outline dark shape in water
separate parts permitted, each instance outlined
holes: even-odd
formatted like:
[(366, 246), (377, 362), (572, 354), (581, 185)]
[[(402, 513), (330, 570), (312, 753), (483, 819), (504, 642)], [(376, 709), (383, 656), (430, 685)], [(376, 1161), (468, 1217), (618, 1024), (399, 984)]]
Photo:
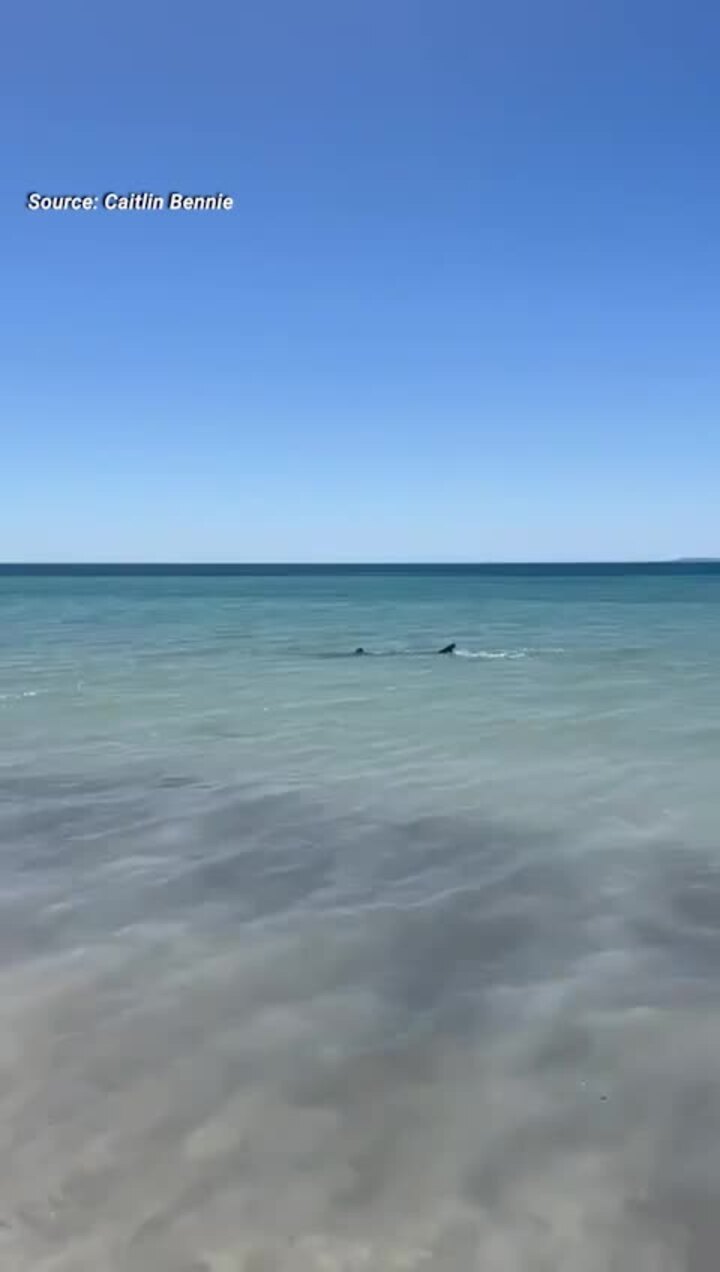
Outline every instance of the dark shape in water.
[(453, 642), (449, 644), (437, 651), (440, 654), (454, 654), (456, 647), (456, 643)]
[(361, 647), (357, 647), (354, 652), (356, 656), (359, 655), (363, 655), (365, 654), (365, 650)]

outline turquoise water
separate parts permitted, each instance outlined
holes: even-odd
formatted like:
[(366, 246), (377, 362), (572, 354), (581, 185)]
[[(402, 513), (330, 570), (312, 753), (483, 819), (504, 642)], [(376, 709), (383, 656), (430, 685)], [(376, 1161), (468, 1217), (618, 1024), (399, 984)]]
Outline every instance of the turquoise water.
[[(696, 566), (155, 571), (0, 571), (0, 885), (2, 1170), (0, 1248), (4, 1268), (63, 1271), (398, 1268), (511, 1270), (714, 1269), (720, 1152), (719, 1003), (720, 567)], [(434, 652), (455, 640), (455, 657)]]

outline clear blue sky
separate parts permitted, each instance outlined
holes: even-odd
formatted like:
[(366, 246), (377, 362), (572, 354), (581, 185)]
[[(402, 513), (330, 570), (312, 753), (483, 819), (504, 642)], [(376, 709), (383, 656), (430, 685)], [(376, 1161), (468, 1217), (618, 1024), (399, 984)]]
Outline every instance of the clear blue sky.
[[(720, 18), (712, 4), (559, 0), (297, 0), (88, 3), (14, 0), (4, 23), (5, 140), (0, 177), (2, 316), (0, 560), (473, 560), (653, 557), (720, 554)], [(180, 190), (234, 195), (232, 213), (29, 213), (23, 203), (29, 190), (50, 194)]]

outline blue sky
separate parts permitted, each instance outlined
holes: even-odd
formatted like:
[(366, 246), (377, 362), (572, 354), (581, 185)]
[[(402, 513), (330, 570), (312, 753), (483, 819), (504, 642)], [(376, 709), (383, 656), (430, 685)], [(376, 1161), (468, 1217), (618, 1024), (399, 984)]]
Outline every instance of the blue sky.
[[(42, 0), (10, 11), (3, 41), (6, 139), (0, 176), (0, 231), (3, 247), (0, 560), (525, 560), (720, 555), (720, 13), (711, 4), (423, 0), (297, 1), (94, 4)], [(50, 194), (146, 191), (232, 194), (231, 213), (29, 213), (23, 203), (29, 190)]]

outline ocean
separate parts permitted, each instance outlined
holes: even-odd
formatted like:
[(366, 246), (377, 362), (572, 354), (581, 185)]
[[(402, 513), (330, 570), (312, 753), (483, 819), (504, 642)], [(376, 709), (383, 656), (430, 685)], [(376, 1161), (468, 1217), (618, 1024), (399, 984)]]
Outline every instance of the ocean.
[[(0, 1266), (4, 1272), (352, 1272), (716, 1272), (720, 1223), (720, 566), (704, 562), (657, 566), (0, 568)], [(454, 657), (434, 652), (452, 640)]]

